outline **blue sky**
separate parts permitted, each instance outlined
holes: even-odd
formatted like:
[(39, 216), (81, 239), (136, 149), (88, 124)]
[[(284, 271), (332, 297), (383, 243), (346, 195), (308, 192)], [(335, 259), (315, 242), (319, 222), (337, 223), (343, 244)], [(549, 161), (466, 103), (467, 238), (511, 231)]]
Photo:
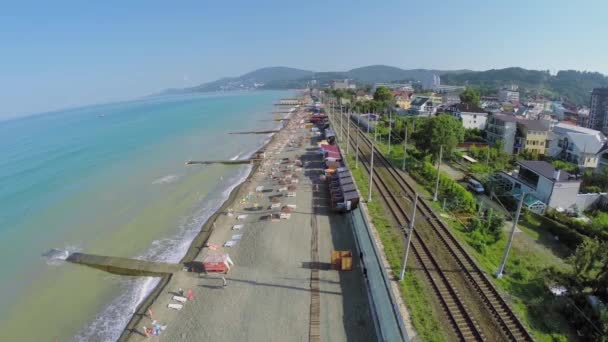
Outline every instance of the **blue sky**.
[(547, 70), (571, 69), (599, 71), (608, 75), (608, 20), (608, 0), (578, 1), (553, 0), (469, 1), (282, 1), (67, 1), (56, 0), (36, 3), (24, 1), (3, 4), (0, 15), (0, 118), (46, 111), (81, 105), (129, 99), (157, 92), (165, 88), (189, 86), (227, 76), (236, 76), (260, 67), (282, 65), (321, 71), (342, 70), (373, 64), (385, 64), (405, 68), (469, 69), (480, 70), (513, 66)]

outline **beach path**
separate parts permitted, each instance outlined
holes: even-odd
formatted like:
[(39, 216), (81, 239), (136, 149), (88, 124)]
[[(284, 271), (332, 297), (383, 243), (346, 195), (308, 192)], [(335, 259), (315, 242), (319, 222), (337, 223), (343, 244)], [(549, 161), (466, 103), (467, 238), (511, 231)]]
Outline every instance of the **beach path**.
[[(273, 140), (267, 148), (266, 161), (241, 189), (233, 208), (234, 215), (220, 215), (216, 221), (214, 230), (208, 242), (220, 246), (217, 252), (228, 253), (235, 264), (225, 277), (227, 286), (223, 286), (222, 274), (199, 275), (180, 271), (176, 273), (152, 306), (153, 318), (167, 327), (159, 336), (146, 337), (136, 334), (130, 334), (130, 341), (369, 341), (375, 340), (362, 273), (358, 265), (353, 234), (347, 216), (332, 212), (329, 208), (327, 185), (319, 180), (322, 157), (312, 151), (314, 141), (308, 129), (302, 128), (298, 118), (299, 113)], [(271, 169), (282, 173), (293, 172), (298, 179), (296, 197), (287, 197), (285, 192), (279, 192), (280, 185), (270, 177)], [(345, 272), (329, 269), (331, 250), (352, 250), (354, 270)], [(270, 209), (272, 196), (279, 198), (282, 208), (288, 205), (296, 205), (289, 219), (271, 220), (266, 216), (276, 211)], [(194, 299), (185, 303), (179, 312), (166, 307), (172, 302), (173, 293), (180, 288), (193, 291)], [(304, 164), (299, 172), (280, 163), (285, 157), (292, 161), (299, 155)], [(243, 234), (233, 247), (221, 247), (236, 234)], [(144, 316), (139, 327), (152, 325), (150, 318)], [(264, 209), (257, 211), (246, 211), (257, 204)], [(211, 251), (204, 248), (198, 260)], [(242, 223), (242, 228), (237, 231), (231, 228)], [(247, 218), (235, 219), (239, 214), (246, 214)], [(260, 186), (264, 186), (264, 192), (254, 191)]]

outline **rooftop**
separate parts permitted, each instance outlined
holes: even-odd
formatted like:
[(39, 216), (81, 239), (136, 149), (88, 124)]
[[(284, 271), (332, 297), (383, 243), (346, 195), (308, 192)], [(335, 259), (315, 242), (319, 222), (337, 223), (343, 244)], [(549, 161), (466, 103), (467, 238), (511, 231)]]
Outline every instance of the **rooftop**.
[[(559, 170), (551, 164), (547, 162), (543, 161), (526, 160), (524, 161), (519, 161), (518, 164), (523, 167), (532, 171), (550, 180), (554, 180), (555, 171)], [(565, 171), (561, 170), (557, 181), (561, 182), (572, 181), (581, 181), (574, 179), (573, 175)]]
[(594, 88), (592, 92), (592, 95), (608, 95), (608, 88)]
[(539, 120), (535, 120), (517, 119), (517, 122), (523, 125), (530, 130), (541, 131), (548, 131), (549, 129), (547, 125), (543, 121)]
[(450, 109), (455, 110), (460, 112), (479, 113), (488, 113), (481, 108), (477, 106), (472, 104), (459, 103), (451, 106), (450, 105)]
[(414, 99), (411, 104), (413, 106), (420, 106), (429, 101), (429, 97), (421, 97), (423, 96), (419, 97), (414, 98)]

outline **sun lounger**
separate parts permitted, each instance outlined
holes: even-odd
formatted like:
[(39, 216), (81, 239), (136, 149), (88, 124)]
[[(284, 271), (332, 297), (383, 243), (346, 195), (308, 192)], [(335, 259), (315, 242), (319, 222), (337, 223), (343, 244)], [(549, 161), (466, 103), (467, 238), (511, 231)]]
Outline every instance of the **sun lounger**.
[(296, 204), (288, 204), (287, 207), (294, 209), (296, 209)]
[(232, 235), (232, 240), (239, 240), (241, 239), (243, 234), (236, 234)]
[(243, 215), (239, 215), (235, 218), (238, 220), (243, 220), (247, 218), (249, 216), (245, 214), (241, 214)]
[(222, 246), (227, 247), (232, 247), (236, 245), (237, 241), (233, 240), (230, 240), (228, 241)]
[(278, 203), (272, 203), (271, 205), (271, 209), (281, 208), (279, 207), (281, 207), (281, 203), (280, 202)]
[(178, 311), (182, 309), (183, 307), (183, 305), (181, 304), (168, 304), (167, 307), (171, 309), (178, 310)]
[(243, 224), (239, 224), (237, 225), (233, 225), (232, 229), (235, 230), (241, 230), (244, 226)]
[(296, 192), (289, 192), (287, 195), (287, 197), (296, 197)]
[(187, 298), (185, 297), (175, 295), (175, 296), (172, 297), (173, 300), (183, 303), (186, 303), (187, 302)]

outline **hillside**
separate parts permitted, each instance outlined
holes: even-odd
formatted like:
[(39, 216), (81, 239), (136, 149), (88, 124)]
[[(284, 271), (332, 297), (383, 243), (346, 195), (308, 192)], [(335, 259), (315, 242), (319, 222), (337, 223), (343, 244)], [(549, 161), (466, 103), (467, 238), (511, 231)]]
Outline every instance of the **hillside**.
[(450, 73), (457, 71), (446, 71), (419, 69), (408, 70), (382, 65), (373, 65), (342, 72), (315, 72), (306, 70), (284, 67), (274, 67), (264, 68), (236, 77), (223, 78), (215, 81), (202, 84), (194, 87), (179, 89), (167, 89), (161, 94), (176, 94), (194, 92), (205, 92), (225, 90), (251, 89), (255, 88), (272, 89), (289, 89), (306, 87), (311, 80), (316, 80), (319, 85), (327, 85), (334, 79), (352, 79), (360, 83), (369, 84), (377, 82), (384, 82), (410, 80), (423, 81), (431, 78), (433, 74)]
[(488, 94), (495, 93), (502, 85), (514, 84), (518, 85), (524, 92), (541, 94), (556, 99), (562, 98), (577, 105), (589, 105), (589, 95), (593, 88), (598, 87), (604, 87), (608, 86), (608, 78), (600, 73), (594, 72), (583, 72), (571, 70), (559, 71), (556, 75), (552, 75), (547, 71), (529, 70), (521, 68), (507, 68), (476, 72), (470, 72), (455, 74), (442, 74), (442, 83), (454, 85), (469, 85), (478, 86), (484, 94)]

